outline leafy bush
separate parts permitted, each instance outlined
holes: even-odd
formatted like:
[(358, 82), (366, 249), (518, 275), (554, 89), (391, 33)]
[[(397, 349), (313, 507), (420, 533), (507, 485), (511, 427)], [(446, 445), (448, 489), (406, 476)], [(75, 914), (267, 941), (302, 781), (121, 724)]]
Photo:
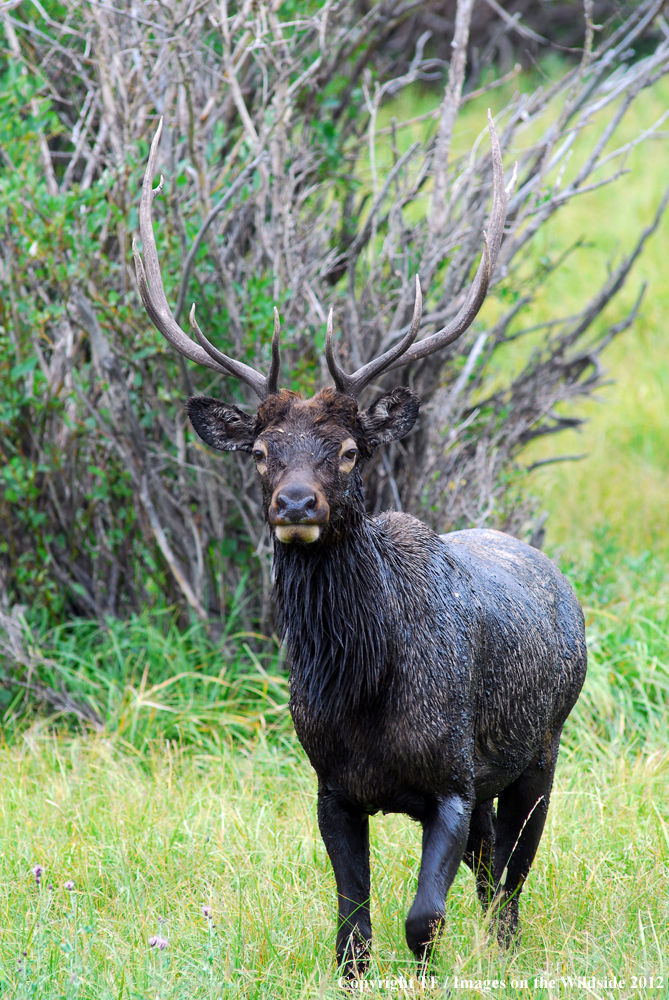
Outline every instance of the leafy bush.
[(269, 734), (276, 743), (289, 727), (287, 678), (281, 669), (284, 654), (275, 639), (235, 630), (242, 604), (236, 600), (224, 631), (215, 641), (200, 622), (180, 630), (173, 614), (144, 614), (126, 621), (111, 620), (105, 628), (86, 618), (67, 622), (49, 630), (27, 620), (22, 609), (15, 608), (11, 617), (0, 612), (0, 697), (3, 731), (7, 739), (46, 718), (64, 728), (100, 731), (141, 752), (157, 741), (173, 740), (214, 751), (224, 743), (243, 744)]
[[(130, 257), (141, 177), (158, 116), (166, 118), (159, 160), (166, 181), (154, 207), (166, 292), (179, 320), (193, 300), (201, 323), (228, 352), (256, 366), (267, 366), (273, 304), (283, 313), (284, 385), (309, 392), (321, 382), (326, 313), (333, 307), (345, 362), (354, 367), (398, 340), (411, 316), (413, 275), (419, 271), (427, 302), (421, 337), (449, 321), (461, 306), (480, 252), (491, 185), (491, 161), (483, 136), (465, 157), (451, 149), (455, 116), (472, 94), (462, 97), (464, 62), (453, 59), (436, 132), (429, 124), (417, 134), (410, 122), (385, 121), (400, 90), (444, 72), (419, 46), (401, 77), (371, 59), (382, 39), (416, 7), (396, 0), (361, 13), (353, 4), (259, 4), (225, 7), (208, 0), (192, 9), (178, 0), (109, 6), (76, 0), (68, 4), (18, 5), (1, 13), (7, 48), (0, 84), (0, 216), (4, 230), (0, 304), (0, 580), (7, 599), (46, 609), (53, 623), (69, 612), (104, 619), (177, 603), (203, 621), (226, 617), (242, 579), (252, 597), (243, 610), (243, 628), (270, 631), (271, 547), (252, 470), (238, 455), (213, 456), (192, 437), (181, 406), (185, 394), (222, 391), (245, 407), (251, 404), (241, 387), (186, 367), (149, 324), (137, 296)], [(414, 385), (424, 399), (423, 422), (406, 441), (379, 454), (366, 473), (370, 509), (404, 505), (440, 529), (485, 524), (527, 535), (532, 506), (517, 455), (531, 439), (578, 424), (559, 405), (601, 384), (600, 352), (634, 317), (599, 318), (624, 282), (653, 225), (578, 315), (523, 327), (522, 317), (561, 258), (536, 252), (535, 235), (569, 199), (622, 176), (623, 168), (592, 176), (608, 164), (623, 163), (631, 143), (612, 149), (618, 129), (639, 94), (669, 69), (669, 46), (648, 34), (662, 3), (635, 6), (626, 21), (597, 33), (586, 16), (583, 58), (546, 88), (515, 94), (496, 116), (509, 182), (518, 159), (518, 190), (512, 198), (489, 309), (460, 342), (384, 380)], [(500, 361), (518, 341), (532, 345), (512, 372)]]

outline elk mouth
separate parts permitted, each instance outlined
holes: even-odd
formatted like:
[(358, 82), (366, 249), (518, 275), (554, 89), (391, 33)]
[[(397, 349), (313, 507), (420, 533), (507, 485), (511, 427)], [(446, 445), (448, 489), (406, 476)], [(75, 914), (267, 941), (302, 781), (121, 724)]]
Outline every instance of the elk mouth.
[(293, 481), (279, 485), (274, 492), (268, 513), (269, 524), (274, 528), (278, 540), (285, 544), (294, 542), (313, 543), (319, 538), (322, 529), (329, 520), (330, 510), (324, 495), (313, 483)]
[(319, 537), (321, 529), (321, 524), (293, 523), (294, 524), (275, 525), (275, 532), (278, 539), (285, 544), (294, 542), (311, 543), (316, 541)]

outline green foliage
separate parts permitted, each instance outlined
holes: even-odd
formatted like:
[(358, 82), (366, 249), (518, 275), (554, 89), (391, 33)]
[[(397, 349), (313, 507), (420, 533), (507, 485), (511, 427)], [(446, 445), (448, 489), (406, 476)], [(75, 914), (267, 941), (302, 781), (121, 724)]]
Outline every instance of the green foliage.
[[(59, 342), (76, 316), (70, 296), (77, 285), (92, 293), (100, 324), (128, 366), (130, 398), (149, 440), (164, 442), (161, 426), (181, 415), (183, 398), (177, 361), (155, 329), (144, 320), (138, 329), (136, 309), (123, 290), (129, 277), (118, 255), (118, 240), (136, 223), (137, 209), (116, 201), (118, 193), (107, 172), (84, 191), (78, 184), (58, 196), (49, 193), (40, 156), (40, 136), (56, 136), (59, 126), (48, 99), (40, 95), (44, 81), (9, 62), (0, 77), (0, 147), (7, 152), (0, 169), (0, 222), (6, 235), (0, 315), (0, 558), (5, 555), (4, 585), (15, 599), (45, 607), (57, 622), (67, 610), (86, 610), (82, 599), (90, 588), (74, 577), (63, 588), (63, 574), (54, 578), (53, 563), (66, 564), (83, 555), (93, 565), (100, 548), (100, 519), (102, 515), (109, 558), (121, 565), (121, 604), (111, 611), (138, 611), (143, 603), (163, 605), (172, 588), (159, 553), (139, 523), (128, 467), (110, 444), (110, 413), (95, 387), (98, 379), (90, 346), (76, 328), (68, 357), (58, 357)], [(243, 289), (243, 319), (250, 360), (257, 343), (267, 339), (273, 306), (267, 275), (260, 275)], [(220, 329), (230, 325), (218, 291), (205, 280), (195, 290), (198, 313)], [(248, 557), (248, 535), (232, 516), (226, 525), (227, 547)], [(176, 298), (179, 265), (166, 268), (166, 293)], [(164, 232), (167, 255), (180, 253), (175, 231)], [(160, 382), (150, 401), (142, 385), (149, 377)], [(78, 404), (86, 393), (97, 406), (97, 414)], [(78, 470), (75, 494), (68, 492), (73, 468)], [(188, 219), (187, 236), (192, 240), (198, 223)], [(63, 513), (59, 523), (54, 521), (53, 497)], [(208, 554), (213, 563), (219, 558), (215, 539)], [(241, 577), (233, 572), (230, 581), (232, 592)], [(136, 197), (136, 184), (130, 183), (129, 196)]]
[[(23, 653), (20, 664), (5, 653), (0, 702), (5, 739), (11, 739), (48, 712), (58, 728), (92, 726), (142, 753), (157, 741), (172, 740), (213, 752), (225, 742), (245, 743), (261, 734), (280, 737), (289, 725), (287, 679), (281, 669), (283, 654), (276, 640), (238, 630), (243, 603), (238, 594), (222, 634), (214, 640), (200, 623), (180, 629), (176, 613), (144, 614), (124, 622), (110, 618), (105, 627), (87, 619), (74, 619), (47, 631), (21, 617)], [(66, 695), (66, 705), (53, 716), (53, 704), (62, 705)]]
[[(210, 614), (220, 613), (243, 578), (267, 592), (267, 571), (258, 566), (257, 501), (252, 495), (243, 511), (249, 484), (237, 479), (233, 460), (199, 455), (194, 460), (228, 488), (219, 500), (215, 527), (199, 469), (198, 490), (189, 489), (196, 476), (178, 469), (178, 427), (183, 424), (183, 398), (196, 388), (212, 391), (211, 373), (191, 369), (186, 378), (176, 356), (145, 317), (129, 274), (130, 236), (137, 227), (138, 180), (149, 149), (145, 140), (127, 148), (121, 181), (118, 170), (103, 168), (88, 186), (77, 179), (58, 194), (49, 193), (41, 146), (57, 147), (64, 127), (48, 96), (50, 85), (38, 70), (9, 59), (0, 65), (0, 224), (5, 236), (0, 278), (0, 591), (11, 599), (46, 609), (53, 625), (67, 614), (139, 614), (143, 606), (166, 607), (181, 595), (138, 508), (137, 488), (125, 453), (119, 454), (115, 422), (92, 343), (72, 300), (76, 288), (88, 295), (104, 336), (122, 364), (130, 401), (149, 450), (155, 453), (164, 489), (173, 498), (162, 502), (184, 509), (198, 522), (205, 558), (204, 601)], [(281, 309), (287, 293), (276, 294), (272, 269), (256, 263), (233, 285), (238, 305), (233, 322), (207, 243), (202, 242), (187, 292), (187, 303), (194, 302), (200, 322), (215, 332), (218, 346), (253, 365), (267, 365), (275, 304)], [(180, 224), (175, 224), (174, 192), (188, 183), (193, 150), (180, 149), (175, 173), (154, 205), (166, 295), (174, 303), (181, 279), (182, 243), (190, 246), (201, 225), (200, 206), (188, 199)], [(284, 347), (294, 346), (297, 360), (291, 371), (291, 389), (313, 391), (320, 377), (315, 351), (323, 348), (325, 330), (315, 331), (307, 348), (292, 326), (284, 329)], [(335, 171), (341, 160), (341, 132), (314, 119), (314, 136), (322, 135), (324, 169)], [(207, 154), (210, 170), (241, 133), (218, 123)], [(189, 563), (188, 545), (173, 522), (166, 531), (178, 559)], [(226, 385), (227, 396), (246, 406), (246, 397), (236, 380)], [(315, 104), (332, 99), (347, 85), (343, 77), (328, 98), (314, 94)], [(252, 180), (239, 192), (242, 205), (258, 180)], [(62, 182), (66, 161), (55, 160), (56, 179)], [(250, 629), (259, 611), (250, 605), (245, 624)], [(81, 40), (74, 31), (69, 40), (75, 51)], [(282, 4), (282, 16), (290, 18), (291, 4)], [(221, 47), (218, 32), (208, 41)], [(226, 195), (219, 183), (216, 198)], [(234, 492), (237, 504), (225, 501)]]
[[(108, 222), (109, 211), (104, 180), (82, 195), (75, 191), (53, 197), (48, 192), (39, 155), (39, 134), (57, 129), (58, 122), (43, 97), (35, 105), (40, 79), (20, 71), (17, 65), (9, 64), (0, 81), (0, 144), (7, 153), (0, 174), (0, 217), (5, 234), (3, 293), (0, 302), (0, 456), (0, 521), (4, 527), (1, 546), (11, 568), (8, 582), (15, 594), (30, 602), (47, 606), (57, 616), (64, 610), (63, 596), (49, 571), (50, 546), (66, 544), (63, 538), (54, 537), (54, 524), (48, 518), (42, 501), (65, 457), (43, 431), (48, 423), (58, 422), (68, 428), (75, 446), (91, 430), (92, 420), (72, 420), (58, 384), (49, 384), (47, 358), (53, 347), (54, 331), (63, 318), (63, 303), (68, 300), (71, 283), (92, 278), (86, 264), (103, 262), (99, 244), (100, 231)], [(107, 489), (124, 476), (118, 466), (110, 468)], [(84, 505), (70, 513), (85, 524), (87, 511)], [(117, 530), (125, 534), (129, 525), (122, 516)], [(80, 372), (86, 381), (91, 375), (89, 363)]]

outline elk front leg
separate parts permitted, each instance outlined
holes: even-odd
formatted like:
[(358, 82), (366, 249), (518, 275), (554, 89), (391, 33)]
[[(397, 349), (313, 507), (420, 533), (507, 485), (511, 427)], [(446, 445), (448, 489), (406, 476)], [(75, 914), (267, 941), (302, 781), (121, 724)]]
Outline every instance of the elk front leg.
[(318, 817), (320, 830), (335, 874), (338, 896), (337, 960), (345, 976), (351, 978), (364, 972), (367, 966), (371, 941), (369, 843), (369, 821), (367, 815), (356, 810), (325, 789), (319, 787), (318, 800)]
[(418, 890), (406, 920), (406, 937), (408, 945), (422, 965), (427, 965), (431, 957), (433, 945), (441, 930), (443, 920), (446, 895), (454, 879), (463, 856), (467, 841), (472, 804), (462, 797), (456, 794), (437, 800), (423, 821), (422, 858), (418, 881)]

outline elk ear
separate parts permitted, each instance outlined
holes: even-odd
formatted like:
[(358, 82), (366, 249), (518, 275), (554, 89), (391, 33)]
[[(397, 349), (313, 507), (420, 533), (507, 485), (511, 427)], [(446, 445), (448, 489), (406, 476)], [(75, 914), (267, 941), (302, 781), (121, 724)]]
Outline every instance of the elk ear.
[(256, 416), (247, 414), (234, 405), (222, 402), (214, 398), (205, 396), (198, 396), (187, 399), (186, 407), (192, 426), (203, 441), (213, 448), (228, 451), (251, 451), (256, 435)]
[(401, 438), (411, 430), (418, 416), (420, 404), (417, 394), (405, 387), (398, 387), (383, 394), (375, 400), (368, 409), (360, 413), (360, 419), (366, 432), (367, 442), (371, 451), (379, 446)]

